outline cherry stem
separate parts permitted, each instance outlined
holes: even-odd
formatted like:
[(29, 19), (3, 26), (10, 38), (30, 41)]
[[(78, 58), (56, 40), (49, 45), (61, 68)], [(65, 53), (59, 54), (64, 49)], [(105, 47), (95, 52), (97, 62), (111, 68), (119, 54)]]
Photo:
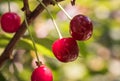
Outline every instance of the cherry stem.
[(52, 0), (56, 3), (54, 4), (58, 4), (57, 5), (65, 14), (68, 18), (69, 19), (71, 20), (72, 18), (71, 17), (65, 10), (61, 5), (54, 0)]
[(10, 0), (8, 0), (8, 8), (9, 12), (11, 12), (10, 5)]
[(32, 41), (34, 50), (35, 52), (38, 63), (38, 66), (42, 65), (41, 64), (40, 59), (39, 61), (39, 56), (37, 50), (37, 46), (36, 48), (35, 42), (31, 33), (30, 29), (28, 25), (27, 18), (24, 12), (25, 19), (25, 23), (28, 30), (28, 32)]
[(41, 0), (37, 0), (39, 3), (40, 1), (40, 3), (46, 10), (50, 16), (52, 20), (53, 24), (54, 24), (57, 31), (60, 39), (62, 38), (62, 36), (58, 27), (55, 21), (55, 20), (49, 10), (48, 10), (46, 6)]

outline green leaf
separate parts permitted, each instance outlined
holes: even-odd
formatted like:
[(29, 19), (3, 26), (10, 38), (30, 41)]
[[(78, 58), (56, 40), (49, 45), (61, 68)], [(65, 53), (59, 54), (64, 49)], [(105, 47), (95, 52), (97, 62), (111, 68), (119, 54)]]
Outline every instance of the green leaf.
[(27, 69), (25, 69), (21, 72), (18, 74), (19, 81), (30, 81), (31, 73), (31, 69), (30, 71), (27, 67)]
[(80, 50), (80, 52), (83, 57), (86, 57), (88, 53), (86, 45), (84, 42), (80, 42), (78, 43)]
[[(18, 48), (23, 48), (29, 50), (34, 50), (32, 41), (29, 39), (22, 39), (18, 42), (17, 47)], [(47, 56), (53, 57), (53, 55), (51, 51), (51, 50), (40, 44), (36, 43), (36, 45), (38, 52)]]
[(7, 45), (9, 41), (12, 37), (11, 35), (5, 34), (0, 34), (0, 47), (3, 48)]
[(5, 77), (3, 76), (1, 72), (0, 73), (0, 81), (6, 81)]
[[(17, 49), (21, 48), (27, 50), (34, 50), (32, 41), (29, 39), (24, 38), (19, 41), (18, 42), (16, 45), (16, 48), (19, 48)], [(49, 48), (45, 47), (44, 43), (43, 45), (39, 43), (36, 43), (36, 46), (39, 53), (50, 57), (53, 57), (53, 54)], [(1, 48), (5, 48), (8, 43), (12, 37), (11, 35), (5, 34), (3, 35), (2, 33), (0, 36), (0, 46)]]

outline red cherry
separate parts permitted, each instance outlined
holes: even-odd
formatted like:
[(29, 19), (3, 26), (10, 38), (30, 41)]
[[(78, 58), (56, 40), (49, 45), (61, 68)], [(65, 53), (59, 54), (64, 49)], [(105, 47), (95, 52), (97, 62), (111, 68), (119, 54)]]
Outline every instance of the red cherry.
[(31, 81), (53, 81), (53, 78), (51, 70), (44, 65), (42, 65), (37, 68), (32, 72)]
[(9, 33), (13, 33), (17, 31), (19, 29), (21, 20), (20, 18), (16, 13), (12, 12), (8, 12), (4, 14), (3, 14), (1, 18), (1, 26), (4, 31)]
[(70, 32), (72, 37), (77, 40), (81, 40), (81, 41), (89, 39), (92, 35), (93, 30), (93, 26), (91, 20), (87, 17), (83, 15), (79, 14), (81, 15), (77, 15), (74, 17), (73, 18), (70, 23)]
[(54, 42), (52, 46), (52, 50), (55, 56), (59, 61), (64, 62), (70, 62), (76, 60), (78, 56), (79, 51), (77, 43), (75, 39), (71, 38), (61, 38), (63, 39), (59, 39)]

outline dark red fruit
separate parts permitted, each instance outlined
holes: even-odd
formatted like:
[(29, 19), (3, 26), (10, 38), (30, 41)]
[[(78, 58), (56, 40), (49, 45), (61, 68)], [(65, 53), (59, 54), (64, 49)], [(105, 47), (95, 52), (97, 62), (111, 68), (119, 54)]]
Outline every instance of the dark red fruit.
[(61, 38), (63, 39), (59, 39), (54, 42), (52, 46), (52, 50), (55, 56), (59, 61), (64, 62), (70, 62), (76, 60), (78, 56), (79, 51), (77, 43), (75, 39), (71, 38)]
[(37, 68), (32, 72), (31, 81), (53, 81), (53, 78), (51, 70), (44, 65), (42, 65)]
[(77, 15), (74, 17), (73, 18), (70, 23), (70, 31), (71, 35), (74, 39), (82, 41), (85, 40), (89, 39), (92, 35), (93, 30), (93, 26), (91, 20), (87, 17), (83, 15), (79, 14), (81, 15)]
[(13, 33), (17, 31), (19, 29), (21, 20), (20, 18), (16, 13), (12, 12), (8, 12), (4, 14), (3, 14), (1, 18), (1, 26), (3, 30), (4, 31), (9, 33)]

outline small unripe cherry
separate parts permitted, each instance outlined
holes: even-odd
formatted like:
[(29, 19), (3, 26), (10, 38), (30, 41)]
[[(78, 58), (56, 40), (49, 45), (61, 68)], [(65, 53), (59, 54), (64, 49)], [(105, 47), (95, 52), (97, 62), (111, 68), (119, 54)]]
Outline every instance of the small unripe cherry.
[(70, 38), (62, 38), (55, 41), (52, 46), (52, 50), (55, 56), (59, 61), (64, 62), (70, 62), (76, 60), (78, 56), (79, 51), (77, 43), (75, 39), (68, 37)]
[(14, 12), (8, 12), (4, 14), (3, 14), (1, 18), (1, 26), (3, 30), (4, 31), (8, 33), (12, 33), (16, 32), (19, 28), (21, 23), (21, 19), (20, 19), (19, 15), (18, 15)]
[(41, 66), (37, 66), (39, 67), (35, 69), (32, 73), (31, 77), (31, 81), (53, 81), (53, 77), (52, 73), (50, 69), (44, 65), (39, 65)]
[(92, 22), (88, 17), (81, 14), (78, 15), (74, 16), (76, 17), (73, 17), (70, 23), (70, 33), (73, 38), (77, 40), (83, 41), (88, 39), (92, 36), (93, 30), (93, 26)]

